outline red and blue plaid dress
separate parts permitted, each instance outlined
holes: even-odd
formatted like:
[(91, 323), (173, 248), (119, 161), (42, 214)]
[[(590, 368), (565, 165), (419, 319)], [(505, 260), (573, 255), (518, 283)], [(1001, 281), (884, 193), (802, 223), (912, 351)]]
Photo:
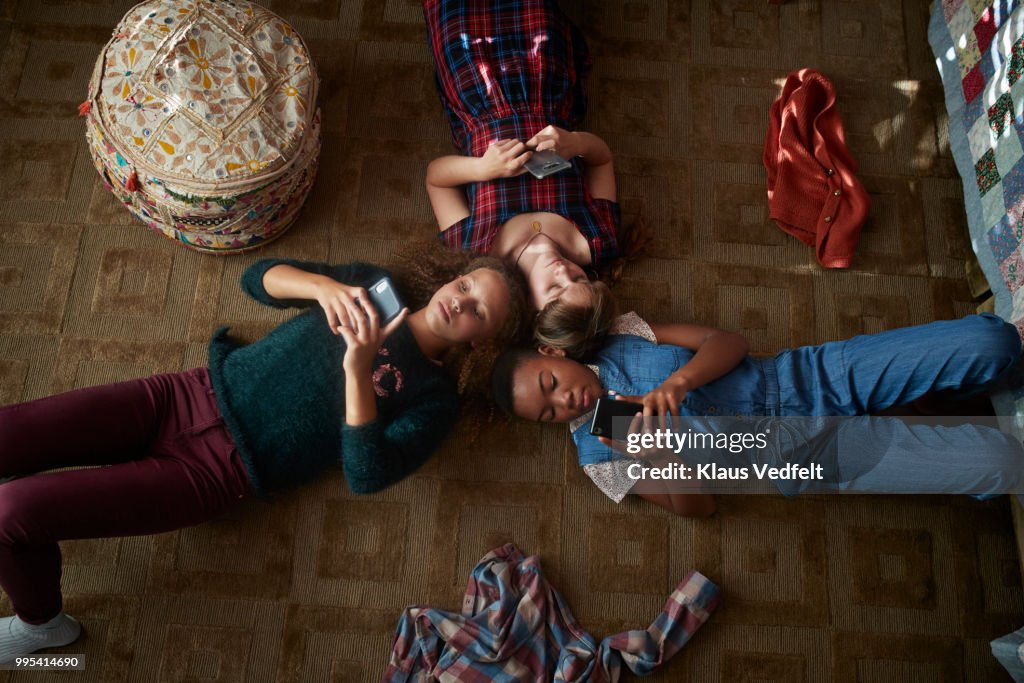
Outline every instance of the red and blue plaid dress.
[[(550, 123), (574, 131), (586, 112), (583, 82), (590, 66), (588, 49), (581, 33), (561, 12), (552, 0), (425, 0), (424, 9), (430, 43), (437, 65), (437, 86), (452, 129), (454, 145), (465, 155), (482, 156), (492, 141), (513, 138), (526, 141)], [(547, 211), (561, 215), (575, 224), (590, 245), (592, 267), (599, 268), (618, 256), (617, 234), (621, 216), (617, 202), (591, 197), (585, 185), (582, 162), (574, 158), (572, 168), (540, 180), (528, 174), (467, 185), (466, 190), (471, 215), (440, 232), (441, 241), (454, 248), (487, 252), (505, 221), (520, 213)]]

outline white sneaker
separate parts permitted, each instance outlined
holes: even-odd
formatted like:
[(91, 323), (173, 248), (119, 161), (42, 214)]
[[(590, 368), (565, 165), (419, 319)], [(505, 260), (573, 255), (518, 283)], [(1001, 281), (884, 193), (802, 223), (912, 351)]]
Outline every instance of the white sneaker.
[(0, 619), (0, 663), (10, 662), (17, 657), (26, 655), (41, 649), (67, 645), (77, 640), (81, 632), (81, 626), (77, 620), (61, 612), (58, 616), (44, 624), (36, 625), (29, 624), (14, 616)]

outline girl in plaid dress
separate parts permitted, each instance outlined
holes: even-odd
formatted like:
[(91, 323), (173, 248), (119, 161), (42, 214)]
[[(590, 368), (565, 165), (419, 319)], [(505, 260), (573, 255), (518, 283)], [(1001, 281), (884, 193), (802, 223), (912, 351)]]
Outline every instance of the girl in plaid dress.
[[(585, 113), (584, 79), (591, 65), (584, 37), (551, 0), (424, 0), (424, 10), (430, 44), (437, 64), (436, 81), (459, 154), (436, 158), (428, 167), (426, 187), (444, 242), (451, 247), (488, 252), (514, 261), (529, 281), (532, 304), (540, 311), (557, 300), (593, 314), (595, 300), (608, 296), (607, 289), (589, 282), (585, 269), (597, 270), (618, 256), (617, 236), (620, 218), (612, 160), (608, 145), (596, 135), (575, 130)], [(535, 151), (552, 150), (572, 162), (572, 168), (538, 180), (523, 167)]]

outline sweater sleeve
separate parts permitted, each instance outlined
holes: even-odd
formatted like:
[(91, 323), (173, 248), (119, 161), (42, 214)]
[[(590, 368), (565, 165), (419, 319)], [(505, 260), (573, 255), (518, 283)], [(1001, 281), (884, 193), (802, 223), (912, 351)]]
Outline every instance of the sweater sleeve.
[(387, 271), (379, 267), (360, 262), (333, 266), (327, 264), (286, 259), (265, 259), (252, 264), (243, 274), (241, 280), (241, 287), (249, 296), (263, 304), (277, 308), (306, 307), (313, 305), (316, 301), (301, 299), (279, 299), (267, 294), (263, 284), (263, 278), (266, 272), (277, 265), (288, 265), (315, 274), (328, 276), (344, 284), (367, 287), (386, 275)]
[(374, 493), (401, 480), (419, 468), (431, 456), (454, 426), (459, 413), (459, 399), (455, 393), (440, 392), (433, 397), (425, 397), (414, 407), (406, 410), (389, 422), (380, 416), (371, 422), (357, 426), (343, 425), (342, 442), (342, 463), (348, 485), (352, 492), (358, 494)]

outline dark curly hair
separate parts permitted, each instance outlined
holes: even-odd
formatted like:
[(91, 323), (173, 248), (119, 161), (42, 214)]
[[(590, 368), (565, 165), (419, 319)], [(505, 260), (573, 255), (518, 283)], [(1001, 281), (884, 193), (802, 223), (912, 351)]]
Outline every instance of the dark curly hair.
[(527, 287), (523, 276), (516, 268), (497, 258), (469, 252), (451, 250), (434, 241), (414, 241), (399, 251), (395, 261), (391, 266), (393, 276), (410, 310), (417, 310), (427, 305), (438, 288), (461, 275), (483, 268), (493, 270), (501, 276), (509, 291), (509, 312), (502, 327), (494, 337), (471, 348), (452, 349), (444, 360), (445, 367), (450, 369), (458, 379), (460, 393), (479, 391), (486, 385), (491, 365), (499, 353), (509, 345), (523, 342), (529, 336)]

